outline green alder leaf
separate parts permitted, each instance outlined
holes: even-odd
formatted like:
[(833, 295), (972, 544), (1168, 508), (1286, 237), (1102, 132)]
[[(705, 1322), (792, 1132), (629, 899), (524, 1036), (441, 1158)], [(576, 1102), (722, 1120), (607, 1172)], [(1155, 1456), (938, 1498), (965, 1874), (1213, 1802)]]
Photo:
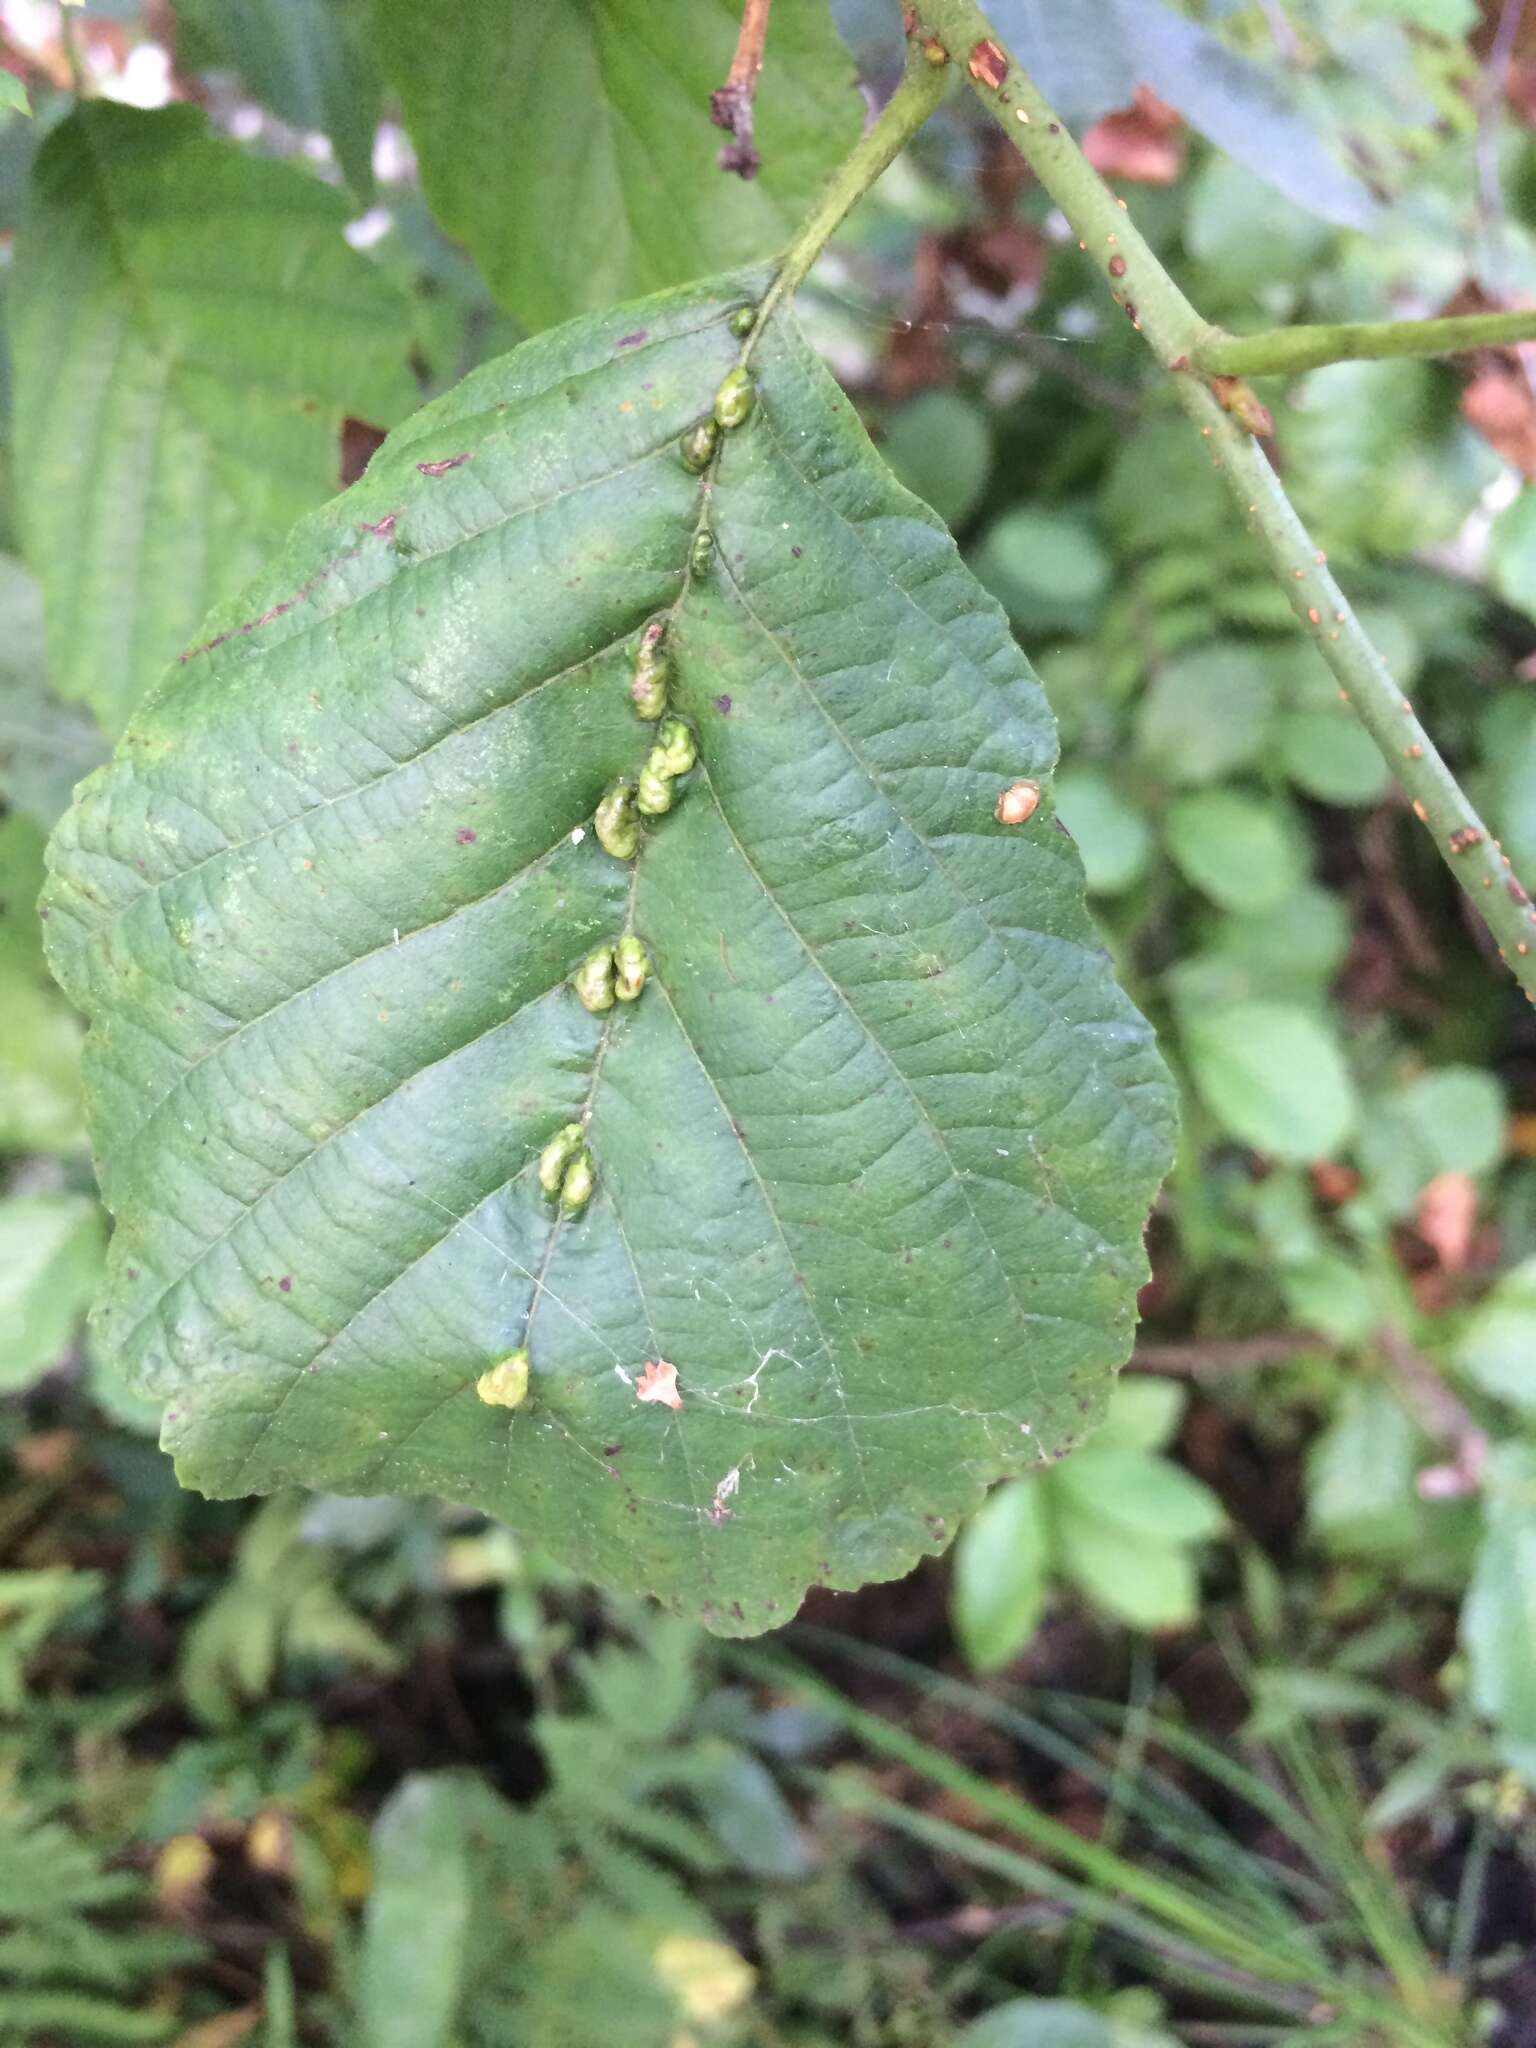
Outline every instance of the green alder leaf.
[(86, 701), (115, 734), (146, 685), (187, 640), (210, 605), (245, 583), (296, 518), (336, 489), (341, 425), (348, 414), (387, 427), (414, 403), (405, 299), (342, 238), (349, 211), (344, 197), (294, 166), (256, 160), (207, 134), (201, 114), (185, 106), (149, 113), (98, 101), (82, 107), (49, 135), (38, 153), (11, 286), (16, 466), (25, 551), (42, 584), (52, 686), (64, 698)]
[[(1077, 854), (1050, 814), (1055, 735), (1039, 684), (935, 517), (895, 482), (787, 314), (772, 318), (754, 355), (757, 404), (701, 479), (678, 456), (740, 351), (730, 323), (761, 275), (722, 279), (575, 323), (484, 367), (393, 435), (354, 490), (300, 526), (284, 554), (166, 678), (55, 833), (47, 929), (54, 969), (93, 1022), (86, 1087), (103, 1188), (117, 1221), (98, 1344), (167, 1409), (163, 1438), (187, 1483), (220, 1496), (301, 1483), (334, 1491), (440, 1493), (493, 1511), (567, 1565), (741, 1632), (787, 1617), (807, 1584), (889, 1578), (944, 1541), (990, 1483), (1061, 1449), (1091, 1426), (1130, 1340), (1146, 1207), (1167, 1161), (1173, 1105), (1149, 1029), (1115, 985), (1086, 913)], [(592, 826), (604, 790), (647, 758), (628, 683), (638, 629), (665, 616), (673, 706), (697, 732), (699, 763), (629, 863), (605, 853)], [(566, 982), (592, 951), (633, 931), (653, 963), (640, 999), (590, 1014)], [(567, 1218), (539, 1190), (540, 1148), (583, 1121), (596, 1193)], [(526, 1347), (532, 1370), (515, 1407), (476, 1397), (479, 1376)], [(1027, 823), (1000, 825), (994, 807), (1017, 777), (1043, 791)], [(639, 1396), (650, 1363), (675, 1366), (680, 1409)]]
[(716, 168), (725, 136), (709, 119), (710, 94), (725, 81), (741, 20), (741, 0), (702, 0), (658, 10), (650, 0), (543, 0), (539, 6), (507, 6), (504, 0), (463, 0), (436, 13), (426, 33), (417, 0), (375, 0), (377, 46), (416, 149), (426, 198), (445, 232), (468, 247), (500, 302), (530, 330), (695, 276), (702, 270), (766, 257), (785, 243), (827, 176), (856, 140), (863, 115), (849, 64), (823, 0), (778, 0), (756, 96), (755, 128), (762, 169), (749, 181)]

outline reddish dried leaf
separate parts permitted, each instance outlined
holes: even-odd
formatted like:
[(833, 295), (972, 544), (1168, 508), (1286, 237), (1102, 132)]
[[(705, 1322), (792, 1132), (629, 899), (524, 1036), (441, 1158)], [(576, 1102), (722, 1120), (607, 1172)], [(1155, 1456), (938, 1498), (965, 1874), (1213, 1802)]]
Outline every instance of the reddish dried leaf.
[(1478, 373), (1466, 387), (1459, 402), (1462, 415), (1504, 459), (1515, 465), (1526, 478), (1536, 477), (1536, 394), (1523, 368), (1499, 364)]
[(1105, 116), (1088, 130), (1083, 139), (1084, 154), (1103, 175), (1151, 185), (1169, 185), (1177, 179), (1184, 167), (1186, 139), (1180, 115), (1144, 86), (1138, 88), (1132, 107)]

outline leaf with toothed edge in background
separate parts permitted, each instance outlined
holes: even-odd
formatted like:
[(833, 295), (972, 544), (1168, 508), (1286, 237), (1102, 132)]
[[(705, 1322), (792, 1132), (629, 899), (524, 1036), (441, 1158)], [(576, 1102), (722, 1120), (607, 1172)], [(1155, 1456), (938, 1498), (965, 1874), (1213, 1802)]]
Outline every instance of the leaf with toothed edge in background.
[[(807, 1586), (892, 1577), (947, 1539), (990, 1482), (1063, 1450), (1094, 1422), (1131, 1338), (1146, 1209), (1168, 1160), (1173, 1102), (1148, 1026), (1118, 988), (1086, 914), (1077, 851), (1053, 818), (1054, 727), (1032, 672), (936, 518), (894, 481), (786, 310), (767, 321), (750, 354), (755, 394), (699, 473), (700, 426), (741, 353), (741, 309), (767, 282), (749, 272), (576, 321), (485, 367), (392, 434), (358, 486), (298, 526), (283, 555), (168, 674), (56, 832), (46, 905), (52, 965), (89, 1018), (87, 1103), (115, 1233), (96, 1343), (165, 1405), (163, 1440), (186, 1483), (218, 1496), (303, 1484), (346, 1493), (438, 1493), (486, 1508), (571, 1567), (745, 1634), (788, 1617)], [(629, 689), (646, 625), (662, 619), (671, 741), (640, 719)], [(659, 759), (666, 814), (624, 813), (638, 854), (616, 859), (613, 796)], [(643, 944), (649, 970), (614, 980), (583, 965), (624, 934)], [(514, 1406), (476, 1395), (479, 1379), (527, 1349)], [(1042, 792), (1026, 821), (999, 823), (999, 793), (1025, 778)]]

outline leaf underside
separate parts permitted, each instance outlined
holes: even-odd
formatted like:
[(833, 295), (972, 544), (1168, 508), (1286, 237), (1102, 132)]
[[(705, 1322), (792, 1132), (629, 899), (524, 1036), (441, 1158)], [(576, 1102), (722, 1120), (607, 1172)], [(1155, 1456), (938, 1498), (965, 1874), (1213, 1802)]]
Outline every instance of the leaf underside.
[[(187, 1484), (224, 1497), (300, 1483), (352, 1493), (439, 1493), (492, 1511), (564, 1563), (744, 1634), (788, 1618), (806, 1586), (892, 1577), (944, 1542), (990, 1481), (1059, 1451), (1091, 1424), (1130, 1341), (1146, 1208), (1169, 1155), (1172, 1099), (1147, 1026), (1116, 986), (1086, 917), (1077, 852), (1052, 817), (1052, 720), (1027, 664), (935, 517), (895, 483), (787, 315), (771, 320), (752, 359), (759, 402), (701, 480), (676, 453), (740, 350), (726, 319), (765, 283), (756, 273), (692, 287), (554, 331), (485, 368), (392, 435), (357, 487), (299, 526), (280, 562), (174, 668), (57, 831), (47, 908), (51, 963), (92, 1022), (86, 1080), (105, 1197), (118, 1220), (97, 1342), (165, 1407), (163, 1439)], [(657, 612), (669, 614), (673, 704), (697, 729), (701, 763), (630, 864), (604, 853), (590, 827), (609, 779), (635, 770), (650, 738), (628, 699), (630, 639)], [(636, 1003), (589, 1015), (566, 984), (588, 949), (632, 928), (655, 964)], [(583, 1113), (598, 1180), (588, 1208), (561, 1221), (536, 1183), (538, 1149)], [(526, 1343), (533, 1377), (521, 1407), (486, 1406), (476, 1377)], [(640, 1402), (635, 1383), (650, 1360), (676, 1365), (682, 1408)], [(1026, 825), (996, 823), (999, 790), (1029, 776), (1046, 794)], [(690, 569), (701, 525), (716, 549)]]

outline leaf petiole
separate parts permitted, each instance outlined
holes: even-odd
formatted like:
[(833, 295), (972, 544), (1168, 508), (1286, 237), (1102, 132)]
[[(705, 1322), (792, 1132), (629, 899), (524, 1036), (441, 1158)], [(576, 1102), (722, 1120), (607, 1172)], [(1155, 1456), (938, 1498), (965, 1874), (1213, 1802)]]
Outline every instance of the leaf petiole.
[(740, 360), (745, 366), (758, 338), (779, 302), (794, 293), (850, 210), (875, 183), (942, 101), (949, 83), (948, 60), (941, 51), (930, 55), (915, 36), (909, 36), (903, 77), (883, 109), (827, 183), (822, 194), (783, 255), (773, 281), (744, 340)]

